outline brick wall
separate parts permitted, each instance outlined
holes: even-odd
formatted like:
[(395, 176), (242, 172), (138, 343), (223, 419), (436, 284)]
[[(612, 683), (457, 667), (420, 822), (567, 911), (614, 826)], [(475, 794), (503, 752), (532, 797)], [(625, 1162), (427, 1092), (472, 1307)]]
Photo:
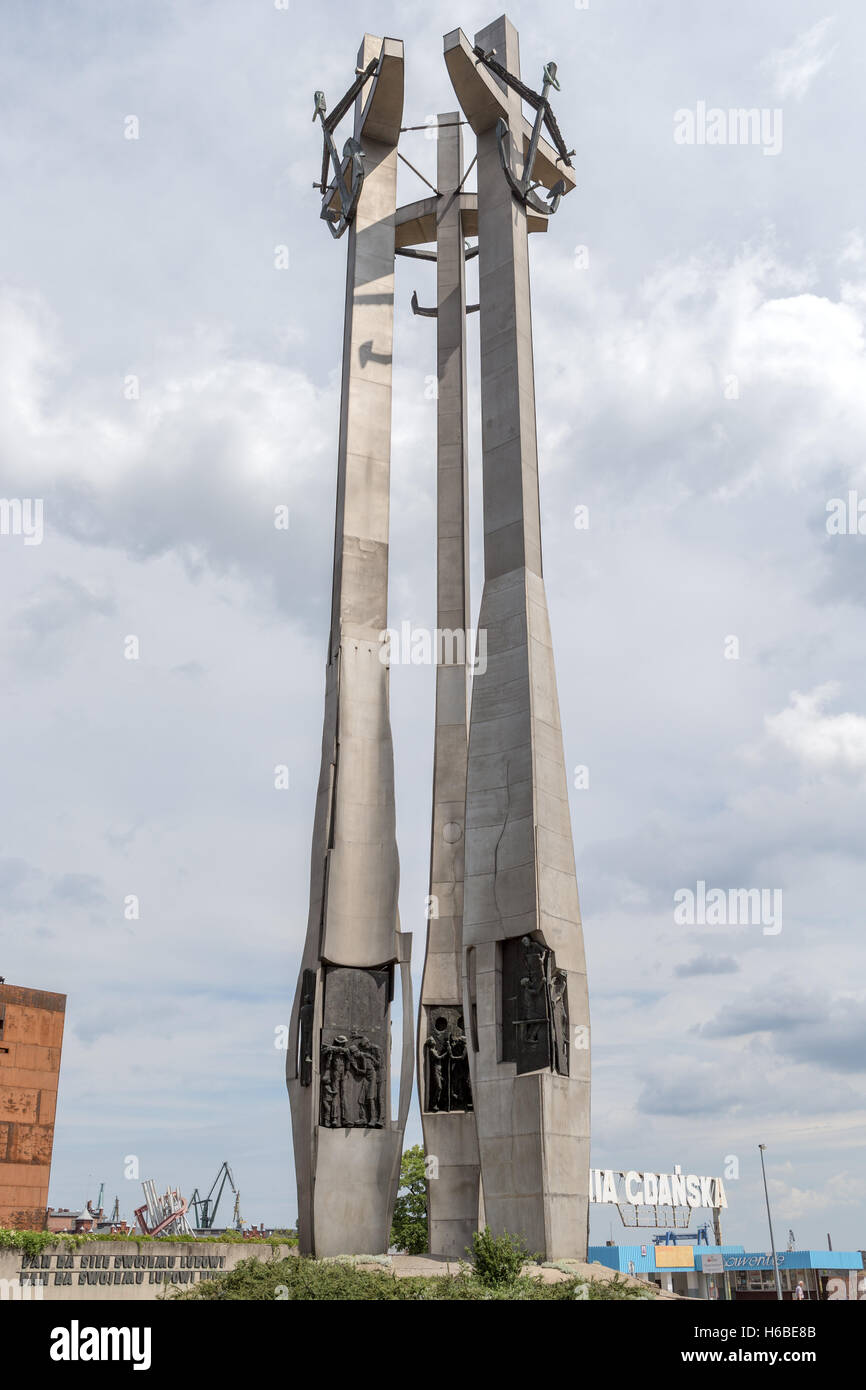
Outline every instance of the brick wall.
[(0, 1227), (19, 1229), (42, 1229), (45, 1224), (66, 996), (0, 983)]

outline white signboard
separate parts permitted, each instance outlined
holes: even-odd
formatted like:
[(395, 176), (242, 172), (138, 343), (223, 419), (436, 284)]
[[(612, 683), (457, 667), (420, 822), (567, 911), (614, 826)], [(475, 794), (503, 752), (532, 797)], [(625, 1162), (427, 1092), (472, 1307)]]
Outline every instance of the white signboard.
[(621, 1172), (613, 1170), (590, 1170), (590, 1201), (596, 1203), (608, 1203), (620, 1206), (662, 1206), (719, 1209), (728, 1206), (722, 1178), (684, 1174), (678, 1164), (672, 1174), (633, 1171)]
[(703, 1254), (701, 1258), (701, 1268), (704, 1273), (724, 1273), (724, 1258), (722, 1254), (716, 1253)]

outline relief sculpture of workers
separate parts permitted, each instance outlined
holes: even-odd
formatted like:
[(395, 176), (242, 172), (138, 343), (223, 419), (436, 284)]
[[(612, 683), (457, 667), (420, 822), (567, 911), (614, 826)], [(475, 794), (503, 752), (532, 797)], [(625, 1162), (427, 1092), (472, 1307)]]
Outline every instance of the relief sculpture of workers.
[(450, 1066), (450, 1094), (451, 1098), (450, 1109), (471, 1111), (473, 1108), (466, 1036), (458, 1024), (448, 1042), (448, 1047)]
[(347, 1117), (346, 1094), (346, 1081), (350, 1065), (350, 1053), (348, 1039), (345, 1035), (335, 1035), (331, 1044), (323, 1043), (321, 1051), (322, 1123), (326, 1127), (336, 1128), (351, 1126), (353, 1122)]
[(382, 1050), (363, 1034), (353, 1032), (351, 1050), (351, 1068), (360, 1081), (358, 1092), (358, 1112), (360, 1125), (373, 1128), (382, 1128)]
[(523, 1026), (524, 1043), (530, 1049), (540, 1045), (548, 1030), (549, 1009), (548, 988), (548, 967), (549, 949), (525, 935), (521, 940), (523, 963), (523, 972), (519, 980), (519, 1021)]
[(447, 1071), (449, 1060), (449, 1046), (446, 1032), (443, 1028), (434, 1029), (423, 1044), (427, 1060), (428, 1076), (427, 1109), (434, 1113), (442, 1109), (447, 1110), (451, 1108), (448, 1100)]

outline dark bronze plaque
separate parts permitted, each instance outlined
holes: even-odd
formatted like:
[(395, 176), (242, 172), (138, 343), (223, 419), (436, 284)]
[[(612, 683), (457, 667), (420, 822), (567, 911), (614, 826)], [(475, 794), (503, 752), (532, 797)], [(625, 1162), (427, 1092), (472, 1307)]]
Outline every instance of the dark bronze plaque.
[(423, 1087), (425, 1112), (461, 1112), (473, 1109), (466, 1039), (463, 1023), (463, 1012), (460, 1006), (425, 1005), (426, 1033), (423, 1049), (424, 1082)]
[(320, 1064), (321, 1097), (320, 1124), (330, 1128), (385, 1127), (388, 1112), (389, 1008), (391, 996), (391, 968), (369, 969), (329, 966), (325, 969)]
[(513, 1061), (519, 1074), (551, 1068), (563, 1075), (569, 1074), (567, 980), (564, 972), (557, 970), (553, 951), (534, 937), (525, 936), (504, 941), (502, 952), (502, 1036), (503, 1060)]

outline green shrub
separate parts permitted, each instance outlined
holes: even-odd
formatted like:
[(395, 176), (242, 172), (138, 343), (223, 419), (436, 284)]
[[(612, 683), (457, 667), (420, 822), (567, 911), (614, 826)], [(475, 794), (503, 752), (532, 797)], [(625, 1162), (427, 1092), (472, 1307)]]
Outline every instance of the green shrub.
[[(39, 1231), (10, 1229), (0, 1227), (0, 1249), (12, 1249), (21, 1251), (29, 1256), (40, 1254), (50, 1247), (57, 1247), (69, 1251), (79, 1250), (84, 1245), (96, 1242), (128, 1242), (139, 1248), (143, 1243), (163, 1244), (174, 1243), (241, 1243), (243, 1238), (237, 1232), (228, 1232), (224, 1235), (193, 1237), (189, 1236), (160, 1235), (155, 1237), (138, 1232), (125, 1234), (97, 1232), (61, 1233), (44, 1230)], [(297, 1246), (298, 1235), (274, 1232), (271, 1236), (243, 1240), (244, 1244), (256, 1247), (269, 1246), (275, 1253), (279, 1246)]]
[(513, 1283), (518, 1278), (523, 1265), (530, 1257), (523, 1239), (505, 1232), (496, 1238), (486, 1225), (483, 1231), (473, 1233), (471, 1250), (468, 1246), (467, 1253), (471, 1255), (476, 1276), (484, 1286), (492, 1288)]
[[(0, 1228), (0, 1250), (7, 1249), (19, 1250), (29, 1257), (33, 1257), (40, 1254), (49, 1246), (56, 1244), (61, 1244), (62, 1238), (55, 1234), (47, 1231), (25, 1230), (16, 1230)], [(75, 1237), (66, 1237), (66, 1248), (69, 1248), (69, 1242), (73, 1241)]]
[(578, 1298), (594, 1300), (645, 1298), (648, 1293), (619, 1281), (566, 1279), (554, 1284), (545, 1284), (540, 1278), (519, 1274), (508, 1283), (485, 1285), (474, 1271), (465, 1266), (455, 1275), (398, 1277), (391, 1272), (363, 1268), (340, 1260), (318, 1261), (304, 1256), (265, 1261), (252, 1257), (239, 1263), (234, 1269), (183, 1289), (167, 1285), (166, 1296), (171, 1299), (233, 1301), (568, 1301)]

